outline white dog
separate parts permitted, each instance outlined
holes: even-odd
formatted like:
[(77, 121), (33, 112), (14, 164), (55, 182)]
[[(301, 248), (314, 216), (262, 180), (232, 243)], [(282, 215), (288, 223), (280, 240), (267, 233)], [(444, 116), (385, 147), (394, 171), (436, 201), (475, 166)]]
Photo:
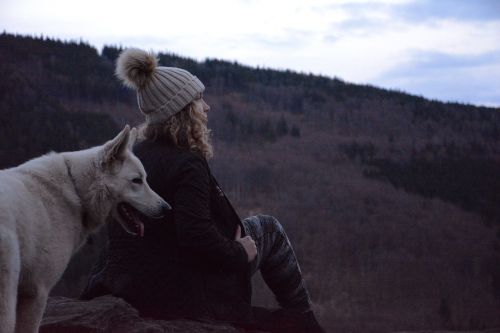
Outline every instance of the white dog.
[(130, 149), (135, 140), (136, 131), (127, 126), (114, 139), (101, 146), (81, 151), (61, 153), (51, 153), (29, 161), (17, 167), (0, 171), (0, 333), (24, 333), (37, 332), (49, 292), (61, 276), (74, 252), (81, 246), (89, 235), (105, 223), (108, 217), (118, 221), (130, 233), (142, 235), (144, 228), (137, 215), (138, 211), (150, 217), (161, 217), (170, 206), (148, 186), (144, 169), (138, 158), (134, 156)]

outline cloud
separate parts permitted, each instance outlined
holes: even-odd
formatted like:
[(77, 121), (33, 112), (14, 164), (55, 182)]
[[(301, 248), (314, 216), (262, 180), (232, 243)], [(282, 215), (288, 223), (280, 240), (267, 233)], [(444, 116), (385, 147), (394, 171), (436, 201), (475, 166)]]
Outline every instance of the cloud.
[(472, 69), (493, 64), (500, 64), (500, 51), (495, 51), (477, 55), (454, 55), (436, 52), (424, 52), (418, 51), (413, 53), (413, 55), (411, 63), (406, 65), (402, 68), (394, 72), (400, 73), (413, 74), (417, 71), (424, 69), (428, 71), (437, 71), (461, 69), (468, 68)]
[[(377, 33), (381, 30), (385, 28), (387, 23), (391, 20), (390, 16), (390, 9), (396, 4), (386, 3), (382, 1), (378, 2), (359, 3), (357, 2), (349, 3), (340, 3), (326, 6), (323, 8), (317, 8), (318, 12), (322, 12), (330, 18), (329, 29), (327, 36), (335, 35), (336, 37), (363, 36), (369, 36)], [(334, 41), (336, 39), (326, 38), (326, 41)]]
[(373, 81), (385, 87), (402, 89), (410, 92), (432, 98), (451, 101), (466, 102), (485, 105), (496, 106), (500, 105), (500, 87), (497, 82), (500, 75), (500, 50), (477, 55), (454, 55), (435, 52), (427, 52), (415, 51), (410, 61), (384, 73)]
[[(482, 24), (489, 22), (500, 23), (500, 0), (480, 0), (476, 1), (462, 0), (413, 0), (411, 1), (369, 1), (363, 2), (357, 1), (336, 3), (315, 8), (319, 12), (326, 12), (332, 16), (336, 14), (337, 18), (331, 21), (329, 30), (336, 31), (335, 36), (367, 36), (374, 35), (389, 29), (396, 29), (400, 26), (417, 25), (430, 25), (445, 21), (451, 21), (463, 23)], [(500, 44), (500, 37), (498, 43)]]
[(276, 36), (269, 36), (265, 34), (247, 34), (242, 36), (238, 36), (237, 41), (252, 44), (256, 44), (260, 47), (267, 48), (271, 48), (277, 50), (285, 50), (301, 48), (305, 46), (310, 40), (314, 38), (315, 33), (308, 31), (287, 28), (282, 35)]
[(496, 0), (476, 0), (472, 1), (468, 0), (421, 0), (402, 5), (393, 7), (393, 15), (409, 20), (416, 21), (442, 19), (471, 20), (480, 21), (500, 20), (500, 1)]

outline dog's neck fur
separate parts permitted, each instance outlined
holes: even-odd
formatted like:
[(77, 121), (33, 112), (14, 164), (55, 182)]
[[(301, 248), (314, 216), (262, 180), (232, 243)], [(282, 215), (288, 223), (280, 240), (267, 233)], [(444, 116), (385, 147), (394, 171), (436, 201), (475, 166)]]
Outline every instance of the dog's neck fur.
[(88, 207), (85, 207), (83, 197), (78, 188), (77, 182), (72, 173), (72, 167), (71, 163), (68, 159), (64, 158), (64, 161), (67, 169), (68, 175), (73, 185), (76, 194), (80, 201), (81, 209), (81, 218), (82, 224), (84, 229), (88, 229), (90, 224)]
[[(112, 206), (105, 198), (111, 196), (111, 193), (105, 184), (95, 170), (99, 167), (99, 151), (92, 147), (91, 149), (74, 152), (63, 153), (64, 162), (66, 166), (69, 178), (73, 185), (76, 194), (80, 201), (80, 208), (82, 215), (82, 221), (83, 229), (86, 234), (90, 234), (105, 223), (107, 217), (110, 213)], [(87, 154), (93, 154), (92, 158), (88, 158)]]
[[(104, 224), (112, 209), (112, 203), (109, 199), (111, 195), (103, 180), (95, 170), (94, 166), (99, 164), (101, 151), (98, 146), (85, 150), (61, 153), (51, 153), (28, 161), (7, 171), (18, 173), (37, 180), (47, 191), (59, 196), (65, 203), (66, 207), (74, 207), (74, 212), (80, 212), (81, 220), (81, 226), (75, 230), (75, 250), (81, 246), (89, 236)], [(70, 183), (68, 187), (61, 185), (64, 183)]]

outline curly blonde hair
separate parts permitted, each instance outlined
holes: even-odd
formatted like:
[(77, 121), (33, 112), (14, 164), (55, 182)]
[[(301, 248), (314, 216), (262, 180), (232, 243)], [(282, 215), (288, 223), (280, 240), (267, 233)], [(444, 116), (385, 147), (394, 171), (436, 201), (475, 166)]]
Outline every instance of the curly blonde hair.
[(144, 123), (139, 127), (139, 138), (155, 141), (161, 139), (166, 140), (171, 143), (180, 148), (187, 149), (199, 152), (208, 160), (213, 157), (213, 148), (210, 141), (211, 133), (207, 126), (208, 120), (206, 114), (196, 110), (193, 106), (192, 102), (179, 112), (175, 114), (162, 123), (153, 125)]

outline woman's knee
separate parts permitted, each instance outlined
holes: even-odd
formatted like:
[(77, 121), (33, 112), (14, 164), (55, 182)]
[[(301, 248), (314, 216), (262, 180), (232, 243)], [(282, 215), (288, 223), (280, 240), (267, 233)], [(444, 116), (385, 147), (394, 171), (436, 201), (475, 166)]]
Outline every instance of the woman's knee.
[(260, 214), (258, 217), (263, 229), (267, 232), (277, 232), (281, 234), (285, 234), (284, 228), (278, 220), (278, 219), (273, 216)]

